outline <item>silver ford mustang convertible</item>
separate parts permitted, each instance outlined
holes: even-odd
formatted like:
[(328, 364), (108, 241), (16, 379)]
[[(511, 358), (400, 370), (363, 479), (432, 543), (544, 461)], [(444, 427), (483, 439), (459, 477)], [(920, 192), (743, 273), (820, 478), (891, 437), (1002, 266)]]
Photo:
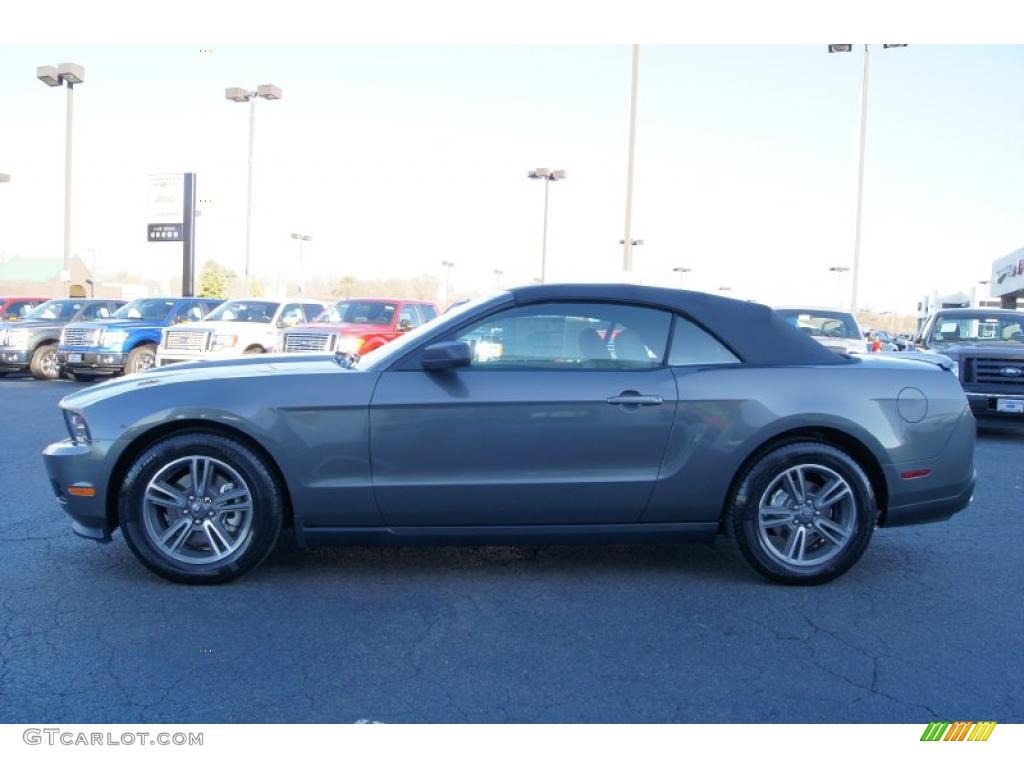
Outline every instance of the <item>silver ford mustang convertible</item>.
[(267, 556), (286, 527), (302, 545), (447, 543), (504, 544), (706, 539), (725, 534), (748, 564), (768, 578), (791, 584), (817, 584), (837, 577), (859, 560), (876, 528), (944, 520), (967, 506), (973, 494), (975, 423), (956, 375), (938, 365), (917, 361), (842, 356), (821, 346), (764, 306), (691, 292), (625, 285), (550, 285), (521, 288), (464, 304), (360, 359), (343, 355), (254, 356), (170, 366), (81, 390), (60, 402), (70, 436), (44, 450), (45, 465), (55, 494), (79, 535), (107, 542), (118, 527), (141, 562), (162, 577), (185, 583), (222, 583), (248, 572)]

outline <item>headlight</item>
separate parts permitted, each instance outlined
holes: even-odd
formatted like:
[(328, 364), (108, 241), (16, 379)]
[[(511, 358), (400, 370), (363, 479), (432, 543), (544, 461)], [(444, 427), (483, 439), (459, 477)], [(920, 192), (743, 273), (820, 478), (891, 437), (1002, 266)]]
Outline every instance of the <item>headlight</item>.
[(211, 350), (215, 351), (223, 349), (228, 349), (234, 347), (238, 341), (238, 337), (235, 335), (223, 334), (215, 334), (212, 338)]
[(336, 351), (344, 353), (354, 354), (358, 354), (365, 341), (363, 338), (354, 336), (342, 336), (339, 340), (336, 347)]
[(27, 348), (29, 337), (29, 332), (25, 330), (9, 330), (7, 333), (7, 338), (6, 345), (18, 349), (22, 349)]
[(103, 346), (118, 346), (124, 343), (128, 337), (128, 332), (123, 330), (105, 330), (102, 335), (101, 344)]
[(73, 443), (80, 445), (84, 445), (91, 442), (91, 436), (84, 416), (79, 412), (68, 410), (64, 410), (64, 417), (69, 434)]

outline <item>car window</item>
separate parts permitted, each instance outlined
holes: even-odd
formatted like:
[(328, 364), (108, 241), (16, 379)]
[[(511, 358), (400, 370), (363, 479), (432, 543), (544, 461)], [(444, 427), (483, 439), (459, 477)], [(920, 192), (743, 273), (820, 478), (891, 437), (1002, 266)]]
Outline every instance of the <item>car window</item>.
[(311, 322), (321, 314), (324, 310), (324, 305), (312, 303), (303, 304), (305, 322)]
[(318, 318), (318, 322), (331, 323), (373, 324), (391, 326), (396, 309), (396, 304), (390, 302), (356, 301), (344, 301), (338, 303)]
[(810, 335), (822, 337), (856, 339), (860, 338), (855, 320), (850, 313), (819, 310), (779, 309), (775, 311), (792, 325)]
[(988, 315), (979, 313), (970, 315), (941, 315), (936, 318), (931, 337), (932, 342), (942, 344), (1002, 342), (1024, 343), (1024, 334), (1021, 321), (1012, 315)]
[(208, 320), (215, 321), (247, 322), (254, 323), (271, 323), (279, 306), (277, 302), (232, 300), (223, 303), (209, 315)]
[(285, 305), (278, 321), (278, 325), (282, 327), (291, 327), (302, 324), (305, 320), (302, 305), (297, 303)]
[(667, 342), (671, 316), (664, 311), (619, 304), (552, 303), (515, 308), (499, 312), (474, 327), (456, 334), (454, 339), (469, 342), (473, 355), (472, 366), (482, 368), (625, 369), (655, 368), (661, 366)]
[(82, 312), (80, 316), (81, 320), (87, 320), (107, 318), (111, 316), (110, 308), (104, 303), (88, 305)]
[(416, 305), (407, 304), (403, 306), (399, 312), (398, 321), (398, 328), (401, 330), (411, 330), (421, 325), (421, 321), (420, 314)]
[(176, 302), (172, 299), (139, 299), (122, 306), (113, 313), (113, 318), (124, 319), (141, 320), (153, 322), (163, 322)]
[(676, 317), (671, 348), (668, 361), (670, 366), (683, 366), (733, 364), (741, 362), (737, 357), (715, 338), (698, 326), (683, 317)]
[(5, 318), (12, 319), (17, 319), (22, 317), (28, 313), (33, 308), (38, 305), (38, 302), (19, 301), (21, 302), (12, 302), (4, 311)]
[(70, 320), (83, 306), (82, 302), (71, 300), (50, 300), (38, 306), (26, 315), (26, 319), (39, 320)]
[(424, 322), (428, 322), (437, 317), (436, 309), (431, 305), (424, 304), (422, 305), (418, 305), (422, 317)]
[(193, 322), (200, 320), (204, 314), (205, 305), (197, 301), (187, 301), (179, 304), (172, 321), (176, 323)]

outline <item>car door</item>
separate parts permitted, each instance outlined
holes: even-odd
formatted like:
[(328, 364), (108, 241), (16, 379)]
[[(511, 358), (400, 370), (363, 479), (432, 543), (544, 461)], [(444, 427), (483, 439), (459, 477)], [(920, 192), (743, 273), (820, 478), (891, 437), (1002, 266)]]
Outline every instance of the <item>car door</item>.
[(469, 367), (433, 373), (420, 367), (418, 351), (381, 375), (371, 403), (370, 447), (375, 495), (386, 523), (396, 526), (451, 526), (628, 523), (639, 520), (653, 488), (672, 425), (676, 403), (676, 382), (664, 360), (671, 315), (659, 310), (622, 304), (546, 303), (501, 310), (448, 335), (447, 339), (470, 343), (474, 353)]

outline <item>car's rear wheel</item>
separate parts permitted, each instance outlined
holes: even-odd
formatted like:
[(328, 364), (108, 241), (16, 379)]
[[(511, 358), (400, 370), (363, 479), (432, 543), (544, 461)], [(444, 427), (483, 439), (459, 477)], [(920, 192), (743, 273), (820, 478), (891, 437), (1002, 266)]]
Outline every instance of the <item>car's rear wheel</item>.
[(266, 461), (242, 442), (216, 433), (198, 432), (166, 437), (139, 456), (129, 469), (122, 484), (119, 509), (121, 528), (134, 554), (153, 572), (172, 581), (193, 584), (221, 583), (237, 578), (259, 564), (272, 550), (280, 532), (284, 515), (283, 493)]
[(143, 344), (130, 351), (127, 358), (125, 366), (125, 372), (130, 374), (145, 372), (155, 367), (156, 359), (156, 346), (152, 344)]
[(260, 354), (264, 354), (265, 352), (264, 348), (258, 345), (252, 345), (244, 350), (243, 354), (246, 355)]
[(30, 361), (30, 372), (35, 379), (54, 380), (60, 377), (57, 344), (41, 344), (34, 352)]
[(870, 540), (878, 515), (873, 488), (863, 468), (848, 454), (832, 445), (816, 442), (799, 442), (778, 447), (757, 461), (741, 478), (725, 518), (726, 533), (732, 538), (745, 561), (758, 572), (776, 581), (789, 584), (819, 584), (841, 576), (859, 560)]

